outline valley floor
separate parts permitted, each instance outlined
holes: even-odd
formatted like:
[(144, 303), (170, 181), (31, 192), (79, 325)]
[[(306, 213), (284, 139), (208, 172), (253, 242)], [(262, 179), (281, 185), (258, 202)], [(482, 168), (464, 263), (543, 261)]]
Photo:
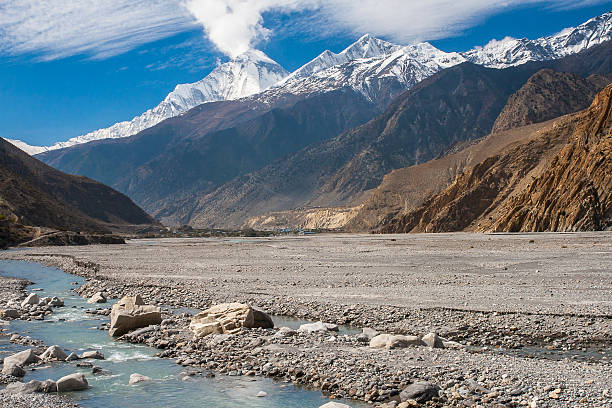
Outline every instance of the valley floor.
[[(443, 397), (428, 404), (459, 406), (570, 406), (603, 407), (612, 405), (612, 232), (593, 233), (351, 235), (347, 234), (238, 239), (181, 239), (135, 240), (125, 245), (38, 248), (25, 251), (0, 253), (1, 258), (37, 260), (89, 278), (83, 294), (104, 290), (116, 297), (139, 292), (148, 302), (181, 307), (203, 309), (215, 303), (230, 301), (247, 302), (272, 314), (375, 329), (382, 333), (422, 335), (432, 332), (462, 345), (450, 350), (415, 347), (395, 349), (372, 349), (352, 335), (332, 334), (299, 334), (282, 338), (259, 329), (233, 336), (222, 345), (200, 342), (173, 342), (167, 333), (150, 334), (139, 340), (154, 345), (164, 340), (164, 356), (176, 358), (183, 363), (206, 367), (222, 373), (268, 375), (325, 390), (332, 395), (376, 402), (387, 401), (414, 379), (425, 379), (442, 387)], [(187, 320), (176, 324), (185, 335)]]

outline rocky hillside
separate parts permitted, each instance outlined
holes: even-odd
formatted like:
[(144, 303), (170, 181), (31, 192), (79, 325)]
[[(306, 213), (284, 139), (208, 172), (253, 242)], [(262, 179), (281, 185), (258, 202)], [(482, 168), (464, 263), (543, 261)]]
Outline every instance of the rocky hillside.
[[(137, 206), (126, 196), (102, 184), (84, 177), (69, 175), (56, 170), (35, 159), (4, 140), (0, 138), (0, 219), (24, 226), (44, 227), (50, 229), (105, 233), (158, 225), (150, 216)], [(28, 235), (29, 228), (19, 226), (24, 236)]]
[[(406, 213), (416, 209), (428, 198), (440, 192), (447, 187), (462, 173), (467, 171), (482, 160), (500, 153), (508, 147), (537, 136), (537, 132), (548, 124), (541, 122), (587, 108), (596, 94), (611, 81), (612, 76), (592, 75), (585, 78), (580, 75), (556, 72), (550, 69), (544, 69), (533, 75), (509, 100), (497, 119), (492, 133), (481, 141), (442, 158), (419, 165), (395, 170), (385, 176), (381, 185), (377, 187), (357, 210), (344, 228), (357, 231), (370, 230), (384, 223), (399, 213)], [(539, 125), (524, 126), (532, 123)]]
[(612, 183), (612, 156), (611, 113), (612, 84), (599, 93), (587, 110), (559, 119), (546, 129), (542, 129), (538, 137), (501, 154), (490, 157), (476, 165), (472, 170), (461, 176), (449, 187), (441, 193), (431, 198), (416, 210), (395, 218), (382, 228), (382, 232), (442, 232), (468, 230), (485, 231), (566, 231), (607, 229), (612, 227), (612, 201), (610, 194)]
[(582, 110), (589, 106), (595, 95), (608, 83), (612, 81), (612, 77), (597, 75), (585, 78), (575, 74), (556, 72), (550, 69), (544, 69), (533, 76), (514, 94), (510, 98), (494, 124), (493, 131), (502, 131), (534, 123), (538, 123), (564, 115)]
[(607, 43), (578, 55), (555, 61), (533, 63), (501, 70), (485, 68), (467, 63), (447, 69), (429, 78), (402, 95), (381, 115), (366, 124), (342, 134), (330, 140), (311, 146), (250, 174), (236, 178), (209, 194), (193, 196), (179, 205), (189, 209), (190, 218), (184, 220), (197, 227), (240, 227), (252, 217), (264, 216), (268, 213), (306, 208), (349, 206), (358, 205), (367, 197), (368, 191), (380, 185), (384, 176), (393, 170), (428, 161), (453, 151), (454, 147), (483, 137), (488, 134), (511, 95), (521, 88), (532, 75), (546, 67), (584, 75), (599, 74), (612, 72), (612, 62), (609, 58), (611, 45)]

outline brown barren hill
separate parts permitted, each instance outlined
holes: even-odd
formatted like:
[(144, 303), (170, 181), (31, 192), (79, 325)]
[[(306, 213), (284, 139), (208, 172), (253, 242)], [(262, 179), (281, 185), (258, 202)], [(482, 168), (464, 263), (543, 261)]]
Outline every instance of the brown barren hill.
[(610, 101), (612, 90), (611, 84), (595, 98), (591, 107), (584, 111), (557, 120), (549, 127), (541, 130), (538, 137), (501, 154), (490, 157), (476, 165), (471, 171), (457, 178), (455, 182), (441, 193), (431, 198), (416, 210), (394, 218), (382, 228), (381, 232), (442, 232), (468, 230), (487, 231), (564, 231), (603, 229), (610, 228), (611, 213), (610, 192), (612, 182), (610, 120)]
[(535, 74), (516, 92), (509, 98), (507, 103), (495, 122), (492, 132), (506, 130), (534, 123), (538, 123), (582, 110), (588, 107), (597, 93), (609, 83), (612, 78), (600, 75), (593, 75), (587, 78), (572, 73), (556, 72), (551, 69), (543, 69)]
[(10, 220), (13, 231), (18, 226), (21, 233), (15, 235), (21, 237), (18, 241), (37, 235), (29, 226), (58, 230), (65, 230), (101, 233), (127, 231), (159, 224), (145, 212), (133, 203), (129, 198), (107, 186), (84, 177), (65, 174), (46, 165), (0, 138), (0, 220), (7, 224)]

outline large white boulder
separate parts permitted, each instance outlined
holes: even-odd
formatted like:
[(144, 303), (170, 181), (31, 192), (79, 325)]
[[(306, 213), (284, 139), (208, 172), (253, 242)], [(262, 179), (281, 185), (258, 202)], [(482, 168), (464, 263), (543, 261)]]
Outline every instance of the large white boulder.
[(319, 321), (319, 322), (304, 324), (301, 325), (298, 330), (300, 332), (305, 332), (310, 333), (317, 332), (338, 331), (338, 326), (334, 324), (326, 323)]
[(203, 337), (212, 334), (233, 334), (237, 332), (242, 328), (253, 328), (257, 327), (266, 328), (273, 328), (273, 323), (270, 317), (261, 310), (256, 310), (248, 305), (239, 303), (223, 303), (212, 307), (201, 312), (192, 318), (189, 327), (196, 337)]
[(394, 348), (402, 348), (410, 346), (419, 346), (426, 345), (416, 336), (408, 336), (388, 334), (381, 334), (374, 337), (370, 340), (370, 348), (385, 348), (389, 349)]
[(56, 384), (58, 392), (63, 392), (84, 390), (88, 388), (88, 382), (83, 373), (75, 373), (63, 377), (58, 380)]
[(162, 320), (160, 308), (150, 305), (145, 305), (140, 295), (134, 296), (125, 296), (117, 303), (112, 307), (110, 316), (111, 320), (109, 331), (110, 336), (120, 336), (127, 333), (131, 330), (151, 325), (160, 324)]
[(23, 366), (21, 367), (31, 364), (40, 362), (40, 358), (36, 355), (32, 349), (28, 349), (23, 351), (7, 357), (4, 360), (4, 366), (11, 365)]
[(100, 303), (106, 303), (107, 301), (106, 297), (104, 296), (102, 292), (96, 292), (92, 297), (87, 300), (87, 303), (91, 304)]
[(59, 346), (55, 345), (48, 347), (48, 349), (39, 357), (43, 360), (47, 361), (52, 360), (61, 361), (65, 361), (67, 357), (67, 355)]

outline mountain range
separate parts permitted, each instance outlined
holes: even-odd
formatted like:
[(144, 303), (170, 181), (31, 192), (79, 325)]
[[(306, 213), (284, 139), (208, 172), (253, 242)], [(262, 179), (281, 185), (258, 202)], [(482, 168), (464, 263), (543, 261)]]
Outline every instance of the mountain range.
[(568, 28), (554, 35), (533, 40), (508, 38), (499, 41), (493, 40), (486, 45), (461, 53), (441, 51), (428, 43), (400, 46), (366, 35), (338, 54), (327, 50), (291, 74), (261, 51), (250, 50), (228, 62), (220, 65), (200, 81), (189, 84), (180, 84), (157, 106), (132, 119), (48, 146), (31, 146), (19, 140), (8, 140), (31, 155), (102, 139), (128, 137), (157, 124), (166, 119), (177, 116), (203, 103), (226, 100), (234, 100), (257, 94), (269, 88), (274, 90), (259, 99), (266, 100), (282, 98), (288, 94), (306, 94), (326, 92), (348, 86), (362, 93), (372, 101), (389, 101), (399, 93), (441, 70), (467, 61), (492, 68), (504, 68), (523, 64), (530, 61), (539, 61), (562, 58), (612, 39), (612, 13), (606, 13), (574, 28)]
[[(172, 116), (131, 136), (132, 130), (148, 124), (142, 115), (131, 122), (80, 140), (99, 139), (41, 153), (35, 157), (67, 173), (85, 175), (120, 190), (164, 223), (223, 228), (295, 226), (296, 218), (311, 217), (319, 210), (344, 221), (334, 224), (354, 228), (374, 228), (403, 211), (394, 203), (383, 216), (378, 212), (359, 215), (390, 172), (449, 156), (470, 147), (493, 131), (499, 133), (583, 109), (597, 90), (604, 86), (611, 71), (611, 51), (612, 13), (606, 13), (575, 28), (567, 29), (555, 35), (534, 40), (505, 39), (462, 53), (445, 53), (426, 43), (400, 46), (366, 35), (338, 54), (327, 51), (291, 74), (257, 51), (222, 65), (197, 84), (181, 85), (156, 108), (157, 119), (166, 114)], [(548, 90), (546, 71), (536, 80), (529, 79), (545, 68), (574, 77), (548, 94), (532, 90)], [(539, 94), (540, 102), (557, 101), (543, 108), (527, 98)], [(448, 185), (442, 182), (430, 194), (436, 194)]]

